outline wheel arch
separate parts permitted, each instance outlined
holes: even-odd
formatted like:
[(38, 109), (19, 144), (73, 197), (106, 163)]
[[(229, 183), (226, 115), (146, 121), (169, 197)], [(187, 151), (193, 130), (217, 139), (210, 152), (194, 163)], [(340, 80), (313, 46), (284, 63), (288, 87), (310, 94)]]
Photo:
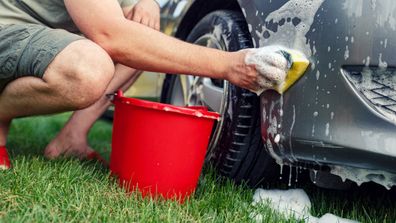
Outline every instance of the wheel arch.
[(189, 8), (185, 15), (183, 17), (174, 36), (180, 39), (185, 40), (193, 28), (203, 17), (212, 12), (218, 10), (231, 10), (241, 12), (241, 8), (237, 0), (209, 0), (211, 1), (203, 0), (195, 0)]

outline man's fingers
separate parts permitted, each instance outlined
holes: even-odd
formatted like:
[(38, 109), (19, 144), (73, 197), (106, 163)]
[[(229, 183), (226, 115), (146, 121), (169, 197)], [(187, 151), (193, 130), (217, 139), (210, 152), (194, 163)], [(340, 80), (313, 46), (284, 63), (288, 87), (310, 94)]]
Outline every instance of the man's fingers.
[(267, 88), (268, 87), (261, 86), (258, 82), (254, 82), (252, 83), (246, 88), (253, 92), (256, 92), (261, 90), (265, 88), (266, 90)]
[(138, 13), (134, 13), (132, 19), (134, 21), (138, 23), (141, 23), (142, 18), (140, 14)]
[(154, 29), (159, 30), (160, 30), (160, 16), (156, 16), (158, 17), (155, 17), (154, 22)]
[(141, 23), (141, 24), (149, 27), (153, 29), (159, 30), (160, 27), (159, 22), (149, 16), (145, 16), (140, 13), (134, 13), (132, 16), (132, 20), (135, 22)]
[(155, 29), (155, 21), (152, 19), (150, 19), (149, 23), (149, 27), (153, 29)]
[(126, 16), (127, 19), (129, 20), (133, 20), (134, 12), (134, 10), (130, 10)]
[(160, 17), (157, 17), (155, 20), (155, 24), (154, 28), (159, 31), (160, 29)]
[(129, 14), (125, 13), (127, 18), (133, 21), (141, 24), (145, 26), (149, 27), (153, 29), (159, 30), (160, 26), (160, 10), (159, 6), (155, 1), (151, 0), (140, 0), (133, 6), (134, 7), (129, 9)]
[(144, 26), (148, 26), (151, 27), (149, 25), (150, 21), (148, 17), (143, 17), (141, 20), (141, 24), (146, 25)]
[(155, 28), (156, 30), (160, 30), (160, 20), (161, 22), (160, 17), (159, 15), (155, 20)]

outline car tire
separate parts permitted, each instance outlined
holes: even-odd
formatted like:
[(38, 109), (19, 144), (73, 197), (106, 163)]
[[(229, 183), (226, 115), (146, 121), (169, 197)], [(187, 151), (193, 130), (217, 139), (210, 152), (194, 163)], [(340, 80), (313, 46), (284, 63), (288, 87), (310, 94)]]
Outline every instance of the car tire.
[[(212, 137), (207, 156), (207, 161), (211, 162), (217, 171), (222, 175), (232, 179), (238, 183), (245, 182), (250, 186), (254, 187), (259, 185), (267, 180), (273, 179), (276, 174), (279, 173), (279, 167), (269, 155), (265, 149), (261, 138), (260, 123), (260, 104), (259, 97), (253, 93), (222, 80), (210, 80), (216, 85), (223, 88), (224, 93), (220, 112), (222, 116), (221, 121), (217, 125)], [(199, 21), (187, 37), (186, 41), (202, 45), (200, 41), (204, 37), (208, 35), (214, 37), (210, 42), (218, 42), (208, 47), (212, 47), (228, 51), (237, 51), (241, 49), (252, 47), (252, 42), (244, 16), (240, 12), (224, 10), (220, 10), (209, 14)], [(164, 82), (161, 98), (161, 102), (175, 104), (171, 101), (178, 96), (174, 92), (175, 87), (182, 81), (180, 75), (167, 75)]]

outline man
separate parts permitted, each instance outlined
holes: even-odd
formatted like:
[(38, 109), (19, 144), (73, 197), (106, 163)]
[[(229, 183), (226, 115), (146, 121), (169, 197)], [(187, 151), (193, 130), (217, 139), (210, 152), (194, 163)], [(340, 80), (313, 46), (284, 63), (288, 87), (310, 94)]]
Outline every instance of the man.
[[(10, 122), (16, 117), (47, 114), (72, 110), (76, 111), (55, 139), (52, 140), (45, 150), (46, 157), (52, 159), (61, 155), (76, 156), (82, 159), (95, 153), (87, 144), (87, 134), (92, 125), (110, 104), (104, 95), (120, 88), (126, 89), (135, 81), (139, 70), (169, 73), (185, 73), (227, 80), (236, 85), (252, 90), (260, 90), (260, 78), (271, 79), (264, 74), (259, 75), (254, 64), (248, 65), (244, 60), (249, 51), (241, 51), (230, 53), (188, 44), (158, 32), (159, 28), (159, 5), (153, 0), (140, 0), (134, 6), (132, 0), (49, 0), (1, 0), (0, 5), (0, 164), (8, 168), (9, 163), (5, 146)], [(271, 63), (271, 58), (279, 60), (280, 55), (269, 51), (265, 58), (269, 60), (268, 73), (282, 75), (286, 72), (286, 60), (281, 63)]]

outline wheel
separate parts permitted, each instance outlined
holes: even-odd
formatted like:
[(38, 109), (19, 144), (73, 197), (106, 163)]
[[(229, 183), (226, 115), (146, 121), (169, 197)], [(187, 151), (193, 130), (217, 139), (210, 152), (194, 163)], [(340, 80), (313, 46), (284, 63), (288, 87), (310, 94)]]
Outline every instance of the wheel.
[[(263, 180), (271, 179), (274, 173), (279, 173), (278, 166), (265, 150), (261, 139), (260, 128), (260, 109), (259, 98), (254, 93), (233, 85), (226, 81), (186, 75), (167, 75), (164, 82), (161, 98), (161, 102), (177, 105), (204, 105), (221, 114), (222, 118), (215, 126), (207, 154), (207, 161), (210, 161), (221, 175), (231, 178), (238, 183), (243, 181), (253, 187), (259, 185)], [(210, 13), (198, 22), (185, 41), (196, 44), (228, 51), (235, 51), (253, 46), (251, 40), (244, 17), (240, 12), (222, 10)]]

